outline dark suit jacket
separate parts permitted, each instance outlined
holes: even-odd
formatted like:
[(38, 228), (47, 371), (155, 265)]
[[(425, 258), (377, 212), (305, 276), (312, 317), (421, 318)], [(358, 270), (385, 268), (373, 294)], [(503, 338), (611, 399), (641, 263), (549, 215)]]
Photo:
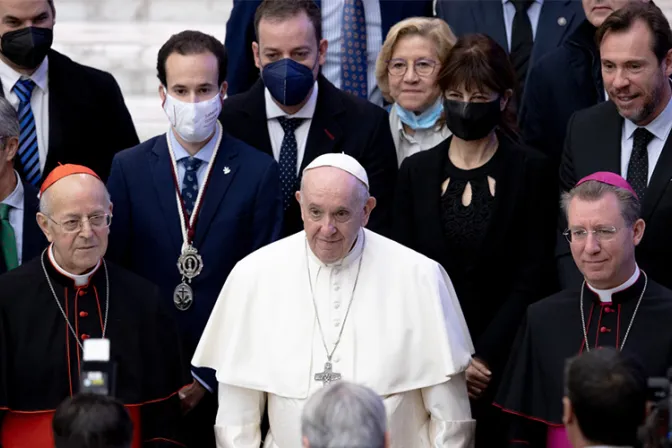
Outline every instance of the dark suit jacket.
[[(570, 118), (560, 170), (560, 185), (563, 191), (567, 191), (574, 187), (578, 180), (597, 171), (607, 171), (621, 174), (621, 138), (624, 119), (620, 116), (614, 104), (608, 101), (576, 113)], [(649, 183), (641, 208), (646, 227), (643, 238), (636, 250), (636, 256), (639, 266), (653, 279), (668, 288), (672, 287), (670, 254), (672, 250), (672, 185), (672, 137), (668, 137)], [(563, 289), (574, 286), (581, 278), (571, 256), (569, 245), (563, 238), (558, 238), (559, 242), (557, 253), (560, 272), (564, 274)], [(563, 230), (567, 223), (563, 218), (559, 230)]]
[[(30, 184), (22, 181), (24, 192), (24, 211), (22, 242), (22, 263), (26, 263), (40, 254), (48, 244), (46, 238), (36, 222), (36, 214), (39, 210), (38, 190)], [(8, 271), (5, 262), (4, 257), (0, 256), (0, 275)]]
[[(230, 17), (227, 24), (225, 43), (229, 59), (227, 77), (229, 95), (245, 92), (259, 79), (259, 69), (255, 67), (251, 44), (256, 40), (254, 25), (254, 16), (257, 8), (263, 0), (234, 0)], [(406, 18), (418, 16), (433, 17), (433, 1), (427, 0), (402, 1), (396, 0), (380, 0), (380, 7), (382, 23), (382, 39), (384, 40), (389, 30), (393, 25)], [(321, 6), (321, 0), (316, 0), (316, 5)]]
[[(507, 41), (502, 2), (498, 0), (437, 0), (436, 15), (446, 21), (454, 32), (456, 36), (460, 37), (467, 34), (480, 33), (488, 35), (496, 41), (508, 52), (509, 47)], [(581, 1), (573, 0), (544, 0), (542, 7), (536, 33), (531, 62), (550, 52), (559, 46), (562, 42), (581, 22), (585, 18)], [(558, 23), (560, 18), (565, 18), (564, 24)]]
[(560, 162), (567, 125), (571, 116), (575, 112), (605, 101), (605, 96), (602, 78), (599, 51), (594, 39), (596, 29), (585, 19), (581, 24), (564, 42), (561, 47), (544, 56), (531, 68), (526, 87), (519, 117), (519, 122), (525, 143), (545, 153), (557, 167)]
[[(104, 181), (108, 177), (112, 160), (115, 153), (138, 144), (139, 140), (119, 87), (113, 76), (106, 72), (76, 63), (66, 56), (52, 50), (48, 53), (49, 63), (48, 77), (49, 87), (49, 145), (43, 178), (60, 163), (71, 163), (83, 165), (93, 169)], [(0, 96), (4, 91), (0, 87)]]
[(217, 298), (228, 275), (237, 262), (253, 251), (277, 239), (280, 233), (282, 212), (277, 165), (273, 159), (229, 135), (224, 135), (204, 198), (195, 233), (194, 245), (203, 259), (203, 270), (191, 283), (194, 293), (194, 302), (187, 311), (178, 311), (172, 302), (174, 290), (181, 281), (176, 264), (181, 251), (182, 237), (176, 200), (171, 163), (164, 134), (118, 154), (114, 159), (108, 186), (113, 203), (113, 218), (107, 257), (160, 286), (163, 299), (178, 321), (183, 336), (185, 356), (190, 360)]
[[(494, 371), (504, 362), (518, 326), (527, 306), (544, 296), (543, 286), (551, 265), (554, 239), (553, 230), (556, 206), (556, 186), (550, 177), (546, 158), (534, 150), (521, 146), (499, 133), (499, 158), (496, 179), (495, 205), (477, 261), (467, 269), (468, 279), (460, 279), (469, 291), (456, 290), (458, 298), (467, 297), (477, 303), (462, 303), (476, 350), (476, 355), (486, 360)], [(452, 275), (449, 267), (455, 265), (445, 239), (441, 217), (441, 186), (445, 179), (444, 170), (452, 137), (433, 148), (410, 156), (401, 165), (394, 204), (393, 239), (437, 261)]]
[[(390, 130), (388, 115), (383, 109), (364, 100), (345, 93), (335, 88), (326, 78), (319, 76), (317, 104), (310, 128), (300, 172), (313, 160), (321, 154), (344, 152), (356, 158), (366, 170), (369, 178), (371, 195), (377, 198), (377, 207), (373, 210), (368, 228), (384, 234), (388, 231), (393, 191), (396, 178), (397, 166), (396, 153)], [(229, 133), (271, 156), (273, 153), (267, 123), (263, 82), (259, 80), (249, 91), (229, 98), (224, 103), (220, 120)], [(283, 236), (302, 230), (299, 204), (294, 201), (285, 213)]]

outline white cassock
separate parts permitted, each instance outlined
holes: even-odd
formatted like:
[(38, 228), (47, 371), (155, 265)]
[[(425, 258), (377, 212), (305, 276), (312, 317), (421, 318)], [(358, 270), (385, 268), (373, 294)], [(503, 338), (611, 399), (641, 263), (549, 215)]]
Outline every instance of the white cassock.
[[(260, 422), (267, 403), (271, 428), (263, 448), (297, 448), (301, 446), (301, 412), (308, 397), (324, 385), (314, 377), (324, 369), (327, 356), (316, 317), (308, 274), (312, 281), (315, 300), (328, 349), (332, 350), (342, 328), (344, 332), (332, 358), (333, 371), (341, 374), (343, 379), (370, 387), (382, 397), (386, 407), (392, 448), (472, 447), (475, 422), (471, 416), (464, 371), (470, 362), (473, 346), (452, 283), (441, 266), (428, 258), (370, 231), (361, 229), (352, 252), (339, 263), (325, 265), (317, 259), (307, 245), (305, 233), (301, 232), (260, 249), (239, 262), (229, 276), (218, 299), (194, 356), (193, 366), (215, 368), (219, 386), (219, 407), (215, 428), (218, 448), (258, 448), (261, 441)], [(361, 270), (347, 319), (346, 315), (361, 258)]]

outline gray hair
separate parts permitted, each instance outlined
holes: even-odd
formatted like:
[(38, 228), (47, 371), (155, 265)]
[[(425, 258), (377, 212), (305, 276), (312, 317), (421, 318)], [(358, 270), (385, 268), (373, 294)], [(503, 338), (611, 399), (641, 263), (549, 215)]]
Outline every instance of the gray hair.
[(607, 193), (613, 193), (616, 197), (620, 205), (621, 214), (627, 226), (631, 228), (641, 215), (641, 206), (639, 201), (633, 193), (626, 189), (607, 184), (597, 181), (592, 180), (581, 184), (568, 192), (563, 193), (561, 199), (561, 206), (566, 218), (568, 219), (568, 213), (569, 205), (572, 199), (577, 198), (587, 201), (596, 201), (602, 199)]
[(6, 143), (6, 139), (13, 137), (19, 138), (20, 134), (20, 127), (17, 112), (6, 98), (0, 97), (0, 139), (2, 139), (2, 148)]
[[(360, 180), (353, 176), (355, 178), (357, 185), (356, 190), (354, 193), (354, 197), (357, 203), (357, 207), (364, 207), (367, 201), (370, 197), (369, 191), (366, 185)], [(303, 199), (304, 193), (304, 183), (305, 175), (301, 177), (300, 188), (301, 196)]]
[(321, 389), (309, 399), (303, 411), (302, 420), (302, 435), (307, 438), (310, 448), (384, 448), (385, 444), (387, 425), (385, 407), (380, 397), (373, 391), (366, 387), (343, 381), (337, 381), (329, 386)]

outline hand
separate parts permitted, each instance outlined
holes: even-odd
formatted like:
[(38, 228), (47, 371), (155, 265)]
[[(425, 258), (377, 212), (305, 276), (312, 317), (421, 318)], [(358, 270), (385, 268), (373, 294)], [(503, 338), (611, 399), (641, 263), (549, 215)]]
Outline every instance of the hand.
[(492, 374), (488, 369), (486, 363), (477, 358), (472, 358), (472, 360), (466, 371), (466, 377), (469, 397), (472, 399), (476, 399), (480, 398), (491, 380)]
[(199, 382), (193, 380), (193, 383), (187, 386), (180, 390), (178, 394), (181, 402), (182, 411), (185, 415), (194, 409), (202, 399), (205, 395), (207, 391)]

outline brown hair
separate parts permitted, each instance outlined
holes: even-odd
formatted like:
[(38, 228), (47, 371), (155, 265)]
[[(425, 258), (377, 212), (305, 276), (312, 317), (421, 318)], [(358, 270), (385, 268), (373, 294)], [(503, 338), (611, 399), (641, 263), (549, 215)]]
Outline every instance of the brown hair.
[[(508, 91), (515, 92), (517, 84), (516, 76), (505, 50), (493, 39), (483, 34), (469, 34), (458, 39), (449, 54), (439, 74), (437, 82), (444, 93), (449, 90), (463, 87), (469, 91), (492, 91), (502, 96)], [(515, 136), (518, 130), (517, 123), (515, 94), (513, 92), (503, 113), (499, 125), (502, 130), (507, 131)]]
[(313, 25), (318, 45), (322, 38), (322, 21), (321, 12), (319, 8), (313, 0), (264, 0), (255, 12), (254, 23), (255, 34), (258, 42), (259, 36), (259, 24), (262, 19), (280, 21), (295, 17), (303, 12), (305, 13)]
[(377, 84), (385, 99), (390, 102), (393, 102), (390, 93), (388, 74), (388, 62), (392, 57), (397, 42), (401, 39), (408, 36), (420, 36), (429, 40), (434, 44), (438, 58), (439, 66), (443, 65), (453, 45), (457, 40), (454, 34), (446, 22), (438, 18), (413, 17), (404, 20), (391, 27), (379, 53), (376, 64), (376, 74)]
[(652, 34), (653, 39), (652, 44), (652, 50), (660, 63), (672, 47), (672, 33), (669, 22), (659, 7), (651, 3), (635, 2), (631, 2), (624, 7), (612, 13), (607, 18), (597, 30), (595, 37), (598, 48), (600, 46), (607, 33), (611, 32), (615, 33), (626, 32), (633, 26), (636, 21), (641, 20), (647, 25)]
[(614, 186), (597, 181), (592, 180), (583, 183), (568, 192), (564, 192), (561, 197), (561, 207), (567, 219), (569, 204), (575, 197), (581, 200), (591, 202), (600, 200), (606, 195), (610, 193), (615, 194), (620, 205), (621, 214), (627, 226), (632, 227), (641, 215), (641, 208), (640, 203), (636, 196), (626, 189)]

